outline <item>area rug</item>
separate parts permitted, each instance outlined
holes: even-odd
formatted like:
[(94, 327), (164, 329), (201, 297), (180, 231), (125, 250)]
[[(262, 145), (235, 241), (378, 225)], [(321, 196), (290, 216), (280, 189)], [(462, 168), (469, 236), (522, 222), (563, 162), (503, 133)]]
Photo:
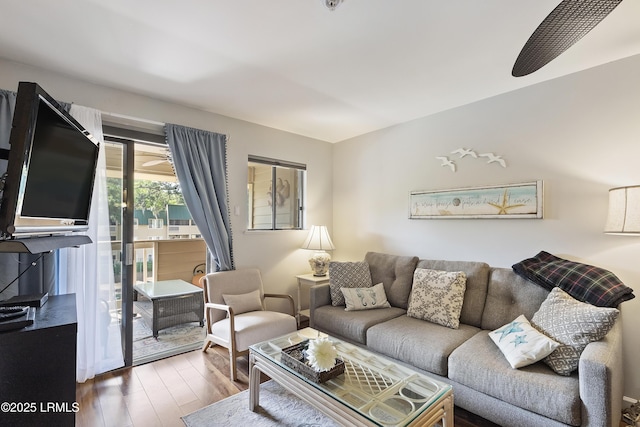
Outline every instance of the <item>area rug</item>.
[[(133, 321), (133, 364), (138, 365), (161, 359), (197, 349), (201, 347), (203, 343), (205, 335), (205, 329), (195, 322), (178, 325), (158, 331), (158, 338), (153, 338), (152, 329), (142, 317), (136, 316)], [(141, 310), (151, 310), (151, 302), (145, 301), (136, 301), (134, 304), (134, 312), (138, 313)]]
[(208, 406), (181, 418), (187, 427), (227, 426), (232, 427), (242, 426), (261, 427), (335, 427), (339, 425), (316, 409), (296, 397), (274, 381), (271, 380), (261, 384), (258, 412), (250, 412), (249, 407), (249, 390), (244, 391)]

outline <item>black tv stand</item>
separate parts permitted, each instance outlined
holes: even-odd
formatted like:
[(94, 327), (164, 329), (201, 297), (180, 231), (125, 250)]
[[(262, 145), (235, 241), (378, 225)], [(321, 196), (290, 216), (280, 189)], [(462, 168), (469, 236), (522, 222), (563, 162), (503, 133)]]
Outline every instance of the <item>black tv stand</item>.
[(19, 405), (20, 411), (0, 411), (0, 426), (75, 426), (75, 414), (79, 409), (76, 402), (76, 369), (77, 327), (75, 294), (50, 296), (47, 304), (35, 310), (34, 324), (15, 331), (0, 332), (0, 348), (2, 352), (0, 359), (0, 402)]

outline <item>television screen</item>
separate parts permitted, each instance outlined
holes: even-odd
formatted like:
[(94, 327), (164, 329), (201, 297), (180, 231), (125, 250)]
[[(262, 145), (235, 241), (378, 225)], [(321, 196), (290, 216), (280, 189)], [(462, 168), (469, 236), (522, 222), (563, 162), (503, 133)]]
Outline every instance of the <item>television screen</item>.
[(89, 133), (54, 100), (36, 84), (21, 82), (18, 89), (10, 141), (11, 146), (0, 212), (0, 231), (4, 238), (86, 230), (88, 222), (99, 146)]
[(95, 156), (97, 148), (94, 144), (87, 144), (85, 136), (50, 107), (44, 100), (40, 99), (30, 158), (27, 167), (28, 172), (24, 191), (18, 209), (22, 216), (83, 220), (87, 222), (94, 175), (94, 164), (88, 160)]

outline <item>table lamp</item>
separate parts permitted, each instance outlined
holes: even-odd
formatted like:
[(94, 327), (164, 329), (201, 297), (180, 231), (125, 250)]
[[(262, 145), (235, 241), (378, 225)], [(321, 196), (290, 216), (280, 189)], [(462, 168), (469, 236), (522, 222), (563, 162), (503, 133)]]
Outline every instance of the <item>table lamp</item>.
[(326, 276), (331, 258), (329, 254), (325, 251), (335, 249), (328, 232), (327, 227), (323, 225), (318, 226), (312, 225), (308, 235), (302, 246), (303, 249), (312, 250), (316, 251), (309, 260), (309, 263), (313, 271), (313, 275), (319, 277)]

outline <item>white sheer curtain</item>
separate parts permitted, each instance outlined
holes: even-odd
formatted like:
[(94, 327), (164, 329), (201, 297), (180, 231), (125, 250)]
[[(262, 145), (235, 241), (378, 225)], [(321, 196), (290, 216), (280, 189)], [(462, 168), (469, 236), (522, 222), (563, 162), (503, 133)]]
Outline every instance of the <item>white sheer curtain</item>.
[(88, 234), (94, 243), (74, 248), (60, 249), (59, 280), (60, 293), (76, 293), (78, 326), (77, 353), (77, 382), (83, 382), (103, 372), (124, 366), (119, 322), (110, 315), (116, 312), (115, 291), (109, 225), (106, 179), (106, 164), (103, 140), (101, 114), (97, 110), (73, 104), (70, 110), (71, 115), (99, 140), (101, 144), (91, 209)]

